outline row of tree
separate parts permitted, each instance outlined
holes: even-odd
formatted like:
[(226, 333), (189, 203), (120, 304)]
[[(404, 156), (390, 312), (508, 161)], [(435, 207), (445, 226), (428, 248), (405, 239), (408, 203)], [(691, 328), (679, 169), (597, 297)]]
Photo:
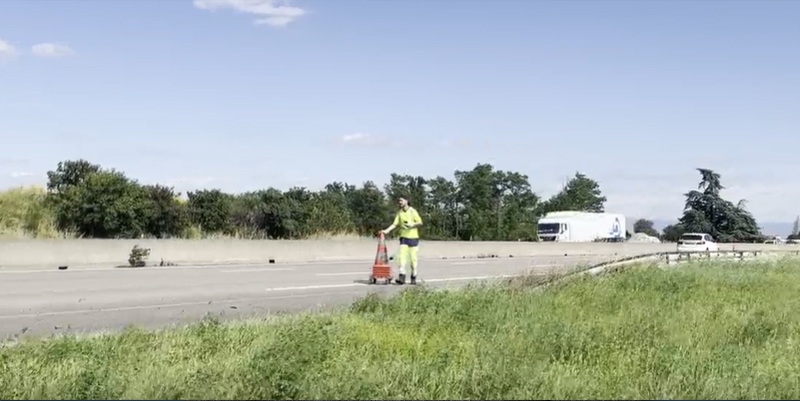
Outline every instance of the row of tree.
[[(197, 234), (220, 234), (252, 238), (295, 239), (343, 233), (372, 234), (390, 223), (398, 196), (405, 196), (425, 219), (424, 234), (426, 239), (457, 240), (536, 240), (537, 219), (550, 211), (567, 210), (603, 212), (606, 200), (597, 182), (578, 172), (558, 193), (545, 201), (534, 193), (525, 174), (497, 170), (489, 164), (479, 164), (470, 171), (456, 171), (452, 180), (440, 176), (431, 179), (393, 174), (383, 190), (370, 181), (358, 186), (335, 182), (316, 192), (301, 187), (282, 191), (273, 188), (240, 194), (229, 194), (216, 189), (187, 192), (187, 199), (183, 199), (172, 188), (160, 185), (143, 185), (113, 169), (106, 169), (85, 160), (59, 162), (56, 170), (48, 172), (47, 205), (54, 213), (59, 228), (90, 238), (191, 237)], [(686, 212), (679, 223), (656, 235), (670, 240), (684, 231), (708, 232), (724, 241), (752, 240), (759, 235), (755, 221), (742, 205), (734, 205), (720, 198), (719, 175), (709, 170), (699, 170), (703, 176), (702, 192), (694, 191), (687, 194)], [(636, 223), (647, 232), (646, 221)]]

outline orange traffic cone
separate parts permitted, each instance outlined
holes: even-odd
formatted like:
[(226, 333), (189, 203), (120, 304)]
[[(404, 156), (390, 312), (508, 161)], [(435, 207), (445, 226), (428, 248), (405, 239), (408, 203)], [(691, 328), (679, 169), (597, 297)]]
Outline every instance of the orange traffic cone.
[(369, 281), (374, 284), (377, 280), (382, 279), (386, 282), (391, 282), (391, 268), (389, 264), (388, 254), (384, 234), (380, 232), (375, 261), (372, 268), (372, 274)]

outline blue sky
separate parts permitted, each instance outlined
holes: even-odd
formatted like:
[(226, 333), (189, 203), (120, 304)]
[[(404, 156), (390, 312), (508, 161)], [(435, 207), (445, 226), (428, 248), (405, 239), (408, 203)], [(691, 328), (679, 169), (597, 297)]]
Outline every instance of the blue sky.
[(391, 172), (452, 177), (452, 172), (482, 163), (527, 174), (535, 191), (546, 197), (556, 192), (566, 178), (579, 170), (600, 181), (609, 211), (656, 219), (677, 219), (683, 207), (683, 193), (698, 184), (697, 166), (721, 172), (730, 200), (749, 199), (749, 209), (762, 221), (792, 221), (799, 212), (800, 185), (793, 182), (800, 173), (800, 1), (636, 1), (296, 0), (289, 3), (265, 0), (5, 1), (0, 2), (0, 188), (42, 183), (59, 160), (82, 158), (121, 170), (145, 183), (162, 182), (183, 190), (212, 186), (231, 191), (298, 185), (318, 188), (331, 180), (386, 183)]

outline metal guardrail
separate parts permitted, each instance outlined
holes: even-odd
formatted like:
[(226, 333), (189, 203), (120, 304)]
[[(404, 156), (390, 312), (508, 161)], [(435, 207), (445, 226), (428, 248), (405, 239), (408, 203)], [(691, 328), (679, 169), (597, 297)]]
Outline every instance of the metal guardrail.
[[(738, 260), (742, 260), (749, 256), (756, 257), (766, 252), (763, 251), (756, 250), (754, 251), (727, 251), (705, 252), (675, 252), (665, 253), (663, 254), (665, 264), (678, 263), (685, 261), (718, 259), (720, 258)], [(772, 252), (767, 252), (771, 254)]]
[(633, 264), (649, 260), (666, 264), (705, 260), (720, 259), (741, 261), (748, 257), (757, 257), (763, 254), (774, 255), (800, 255), (800, 250), (784, 251), (763, 251), (759, 250), (751, 251), (732, 251), (727, 251), (707, 252), (703, 251), (697, 252), (659, 252), (635, 255), (606, 261), (594, 264), (584, 268), (577, 270), (570, 271), (558, 276), (549, 278), (534, 285), (535, 289), (542, 290), (554, 284), (586, 274), (593, 275), (598, 275), (608, 271), (616, 271), (621, 270), (627, 265)]
[(576, 274), (588, 274), (595, 275), (603, 272), (610, 267), (614, 267), (648, 260), (659, 261), (669, 265), (675, 263), (694, 261), (719, 259), (734, 260), (743, 260), (748, 257), (757, 257), (763, 254), (800, 255), (800, 250), (784, 251), (777, 252), (756, 250), (750, 251), (732, 251), (709, 251), (687, 252), (660, 252), (636, 255), (607, 261), (595, 264), (584, 270), (576, 272)]

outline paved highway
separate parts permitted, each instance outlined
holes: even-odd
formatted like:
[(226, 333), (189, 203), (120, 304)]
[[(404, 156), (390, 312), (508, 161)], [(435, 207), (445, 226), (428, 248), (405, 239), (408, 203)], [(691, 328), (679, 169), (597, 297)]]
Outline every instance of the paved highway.
[[(357, 262), (253, 265), (230, 265), (129, 268), (71, 268), (67, 270), (0, 270), (0, 334), (1, 338), (69, 332), (89, 332), (119, 329), (132, 324), (150, 328), (196, 321), (209, 314), (225, 319), (316, 309), (321, 306), (342, 306), (373, 292), (392, 294), (407, 286), (365, 284), (370, 272), (371, 260)], [(432, 260), (421, 261), (420, 278), (424, 285), (440, 287), (466, 284), (471, 281), (529, 272), (544, 273), (577, 265), (606, 260), (611, 257), (543, 257), (532, 258)]]

